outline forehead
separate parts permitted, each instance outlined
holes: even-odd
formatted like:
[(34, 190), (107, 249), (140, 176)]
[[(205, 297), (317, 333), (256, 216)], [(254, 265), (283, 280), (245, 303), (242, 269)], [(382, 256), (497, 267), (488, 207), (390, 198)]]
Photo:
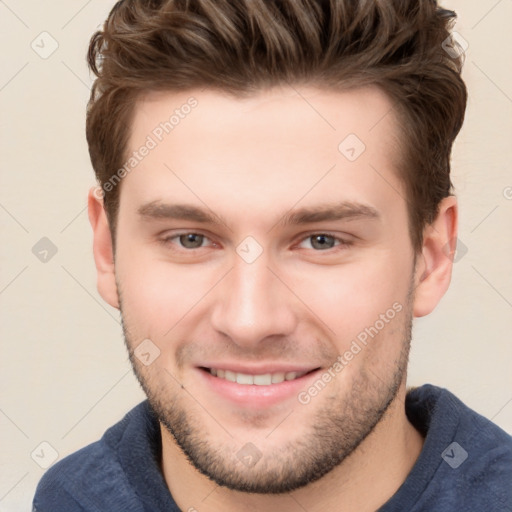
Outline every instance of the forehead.
[[(333, 143), (341, 142), (346, 135), (353, 134), (363, 141), (371, 144), (370, 151), (380, 149), (375, 146), (376, 141), (389, 146), (396, 134), (396, 124), (391, 102), (385, 93), (375, 86), (343, 91), (337, 91), (307, 87), (275, 87), (244, 97), (236, 97), (226, 92), (206, 89), (175, 92), (151, 92), (144, 95), (136, 102), (129, 144), (133, 149), (149, 135), (159, 143), (172, 143), (171, 138), (178, 144), (185, 142), (193, 144), (215, 142), (225, 136), (255, 146), (262, 141), (274, 145), (286, 141), (307, 139), (311, 148), (332, 150)], [(196, 136), (196, 141), (189, 140), (192, 132)]]
[(288, 208), (299, 199), (304, 207), (317, 201), (334, 202), (341, 198), (356, 202), (372, 187), (374, 196), (385, 189), (400, 190), (401, 184), (395, 172), (398, 155), (398, 132), (390, 100), (377, 87), (338, 92), (309, 88), (273, 88), (244, 98), (206, 89), (181, 92), (150, 93), (136, 103), (127, 156), (139, 153), (135, 165), (126, 176), (121, 197), (140, 203), (186, 196), (195, 204), (203, 197), (211, 201), (218, 200), (248, 208), (257, 205), (263, 209), (280, 204)]

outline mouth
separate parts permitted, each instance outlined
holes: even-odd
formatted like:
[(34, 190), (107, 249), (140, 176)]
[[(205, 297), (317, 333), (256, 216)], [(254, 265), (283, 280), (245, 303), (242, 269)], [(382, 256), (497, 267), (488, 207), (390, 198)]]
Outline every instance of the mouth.
[(201, 369), (214, 377), (242, 385), (269, 386), (282, 383), (286, 381), (293, 381), (317, 370), (319, 368), (303, 371), (281, 371), (258, 374), (243, 373), (225, 369), (217, 368), (208, 368), (202, 367)]
[(310, 368), (303, 366), (277, 365), (271, 364), (263, 366), (253, 367), (246, 365), (231, 364), (228, 369), (220, 363), (196, 367), (198, 380), (209, 400), (215, 401), (219, 399), (230, 406), (238, 409), (263, 410), (297, 400), (298, 394), (312, 384), (314, 380), (318, 378), (322, 371), (320, 367)]

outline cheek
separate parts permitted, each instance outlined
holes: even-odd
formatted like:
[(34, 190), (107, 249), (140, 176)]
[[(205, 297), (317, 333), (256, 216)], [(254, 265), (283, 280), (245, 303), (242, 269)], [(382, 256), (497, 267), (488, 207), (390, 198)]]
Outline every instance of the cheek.
[(186, 316), (199, 309), (208, 291), (214, 284), (215, 271), (204, 269), (200, 270), (197, 266), (173, 265), (168, 262), (137, 256), (135, 251), (126, 251), (129, 257), (120, 258), (116, 265), (117, 278), (120, 289), (124, 316), (131, 330), (135, 329), (140, 335), (160, 339), (173, 330), (175, 326), (185, 320)]
[[(340, 350), (366, 328), (374, 325), (381, 315), (393, 316), (397, 309), (405, 310), (410, 283), (410, 263), (406, 261), (393, 261), (391, 253), (387, 254), (373, 255), (350, 264), (333, 267), (311, 267), (298, 273), (292, 288), (296, 294), (327, 327), (326, 335), (336, 339)], [(385, 329), (391, 333), (391, 329)]]

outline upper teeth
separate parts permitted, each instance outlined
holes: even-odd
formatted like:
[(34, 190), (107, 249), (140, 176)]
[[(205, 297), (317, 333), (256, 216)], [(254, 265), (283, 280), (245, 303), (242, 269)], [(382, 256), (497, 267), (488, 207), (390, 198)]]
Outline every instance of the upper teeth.
[(280, 372), (255, 375), (233, 372), (234, 371), (212, 368), (211, 367), (210, 373), (216, 377), (240, 384), (249, 385), (268, 385), (280, 383), (286, 380), (290, 381), (302, 376), (308, 372)]

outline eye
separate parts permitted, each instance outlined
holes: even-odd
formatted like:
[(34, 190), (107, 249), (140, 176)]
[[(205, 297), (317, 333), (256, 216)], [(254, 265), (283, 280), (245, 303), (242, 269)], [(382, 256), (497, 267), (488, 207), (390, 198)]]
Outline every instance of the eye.
[(204, 235), (193, 233), (188, 233), (179, 236), (179, 241), (182, 246), (186, 248), (191, 249), (197, 248), (202, 246), (205, 239)]
[(349, 243), (339, 239), (331, 235), (323, 233), (317, 233), (319, 234), (314, 234), (308, 237), (301, 242), (300, 246), (304, 248), (317, 250), (321, 251), (331, 249), (336, 246), (343, 245), (349, 245)]
[(191, 232), (189, 233), (184, 233), (168, 237), (163, 240), (164, 243), (176, 243), (183, 248), (188, 249), (196, 249), (208, 245), (209, 239), (205, 236), (201, 234)]

